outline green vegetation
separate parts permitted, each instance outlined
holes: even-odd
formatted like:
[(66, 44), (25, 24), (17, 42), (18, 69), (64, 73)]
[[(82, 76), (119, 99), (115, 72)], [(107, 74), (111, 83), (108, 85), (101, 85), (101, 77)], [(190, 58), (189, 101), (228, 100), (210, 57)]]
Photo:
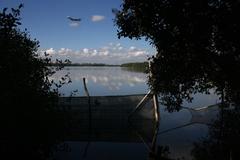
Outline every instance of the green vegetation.
[(147, 72), (148, 68), (148, 62), (136, 62), (132, 63), (125, 63), (119, 66), (123, 67), (123, 69), (125, 69), (129, 71), (142, 72)]
[(148, 62), (141, 62), (125, 63), (120, 65), (116, 65), (100, 63), (71, 63), (71, 62), (67, 60), (68, 61), (61, 62), (63, 61), (58, 61), (54, 63), (50, 63), (49, 66), (60, 67), (60, 66), (62, 67), (66, 66), (77, 67), (86, 67), (84, 66), (92, 67), (90, 66), (95, 67), (123, 67), (121, 68), (128, 71), (139, 72), (145, 72), (145, 74), (148, 70)]
[(67, 60), (68, 61), (61, 62), (63, 61), (58, 61), (54, 63), (50, 63), (49, 66), (60, 67), (60, 66), (62, 67), (66, 66), (79, 67), (86, 67), (84, 66), (92, 67), (90, 66), (97, 67), (122, 67), (122, 69), (130, 71), (139, 72), (147, 72), (148, 68), (148, 62), (140, 62), (126, 63), (119, 65), (115, 65), (100, 63), (71, 63), (71, 62)]
[(112, 11), (116, 14), (115, 23), (118, 28), (118, 37), (127, 37), (131, 39), (139, 39), (143, 38), (156, 48), (157, 54), (150, 59), (152, 64), (150, 69), (152, 74), (148, 82), (152, 90), (156, 93), (160, 95), (161, 103), (168, 106), (170, 110), (180, 109), (184, 100), (191, 102), (193, 98), (192, 95), (197, 92), (209, 93), (209, 89), (214, 89), (224, 102), (232, 103), (236, 105), (240, 103), (240, 89), (239, 85), (240, 79), (238, 75), (240, 75), (240, 25), (238, 16), (240, 13), (240, 2), (236, 0), (223, 0), (219, 1), (215, 0), (198, 0), (194, 1), (188, 0), (180, 1), (174, 0), (156, 0), (152, 1), (146, 0), (124, 0), (120, 10), (115, 9)]

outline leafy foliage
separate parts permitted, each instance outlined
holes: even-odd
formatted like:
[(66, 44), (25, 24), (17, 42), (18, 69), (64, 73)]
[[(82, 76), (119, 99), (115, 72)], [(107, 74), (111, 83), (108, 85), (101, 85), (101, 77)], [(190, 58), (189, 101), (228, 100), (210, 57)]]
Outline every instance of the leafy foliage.
[(0, 138), (0, 147), (1, 159), (13, 159), (13, 156), (17, 155), (25, 159), (44, 159), (49, 156), (50, 147), (56, 143), (59, 137), (57, 133), (63, 128), (63, 118), (56, 109), (58, 93), (57, 90), (52, 91), (51, 86), (55, 83), (47, 78), (57, 70), (47, 67), (51, 60), (46, 54), (45, 58), (41, 57), (36, 53), (40, 43), (35, 39), (31, 39), (27, 30), (21, 32), (18, 26), (21, 25), (20, 18), (20, 10), (23, 6), (22, 4), (16, 9), (12, 8), (9, 13), (6, 7), (0, 13), (0, 47), (1, 51), (0, 56), (0, 73), (1, 77), (0, 84), (1, 109), (0, 116), (1, 129)]
[(161, 95), (162, 103), (174, 109), (179, 109), (184, 99), (190, 101), (192, 100), (192, 94), (199, 92), (208, 92), (210, 88), (216, 89), (217, 94), (220, 94), (225, 101), (239, 103), (240, 92), (239, 85), (240, 80), (237, 76), (240, 72), (240, 24), (238, 17), (240, 10), (240, 2), (236, 0), (197, 0), (193, 1), (187, 0), (180, 1), (174, 0), (124, 0), (120, 10), (113, 10), (116, 16), (115, 23), (118, 27), (118, 36), (139, 39), (144, 38), (157, 49), (157, 54), (151, 58), (152, 64), (151, 68), (152, 76), (148, 79), (152, 90)]

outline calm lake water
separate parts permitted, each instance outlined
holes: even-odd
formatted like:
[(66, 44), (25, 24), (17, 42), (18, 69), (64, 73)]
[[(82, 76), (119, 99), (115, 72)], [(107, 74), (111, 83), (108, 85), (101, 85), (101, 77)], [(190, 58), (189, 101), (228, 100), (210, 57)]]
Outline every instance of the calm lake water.
[(87, 87), (91, 96), (119, 95), (138, 94), (143, 94), (148, 91), (148, 87), (146, 84), (146, 74), (138, 72), (133, 72), (124, 70), (120, 67), (65, 67), (64, 69), (56, 73), (53, 77), (55, 80), (59, 80), (64, 74), (70, 73), (70, 78), (71, 76), (72, 83), (68, 84), (64, 86), (60, 89), (60, 93), (65, 96), (69, 96), (73, 90), (79, 90), (74, 96), (84, 96), (83, 77), (85, 77), (87, 81)]
[[(196, 94), (192, 103), (184, 103), (185, 108), (177, 112), (170, 113), (166, 111), (164, 106), (160, 106), (160, 116), (159, 129), (156, 128), (157, 132), (156, 144), (155, 144), (157, 156), (155, 158), (150, 154), (151, 150), (151, 144), (151, 140), (146, 140), (138, 134), (135, 134), (135, 138), (139, 140), (138, 142), (124, 140), (119, 137), (120, 141), (116, 140), (117, 135), (109, 135), (110, 133), (114, 134), (115, 132), (110, 130), (105, 137), (105, 140), (97, 141), (96, 139), (85, 141), (76, 139), (74, 140), (67, 140), (59, 146), (59, 148), (54, 153), (54, 157), (59, 160), (72, 159), (77, 159), (96, 160), (100, 159), (109, 160), (131, 160), (160, 159), (161, 156), (168, 155), (164, 157), (175, 159), (184, 157), (186, 159), (192, 159), (191, 151), (194, 147), (194, 143), (197, 142), (203, 138), (208, 136), (209, 127), (208, 125), (209, 119), (203, 118), (206, 117), (215, 119), (217, 114), (214, 110), (210, 112), (206, 111), (200, 111), (188, 109), (188, 108), (196, 108), (216, 104), (218, 101), (218, 97), (212, 93), (210, 95)], [(118, 67), (66, 67), (65, 69), (59, 72), (52, 77), (53, 79), (57, 80), (65, 74), (69, 72), (72, 81), (73, 82), (61, 88), (60, 91), (64, 96), (69, 96), (73, 90), (78, 89), (78, 92), (73, 96), (84, 96), (83, 81), (83, 77), (87, 78), (87, 86), (91, 96), (121, 95), (144, 94), (148, 92), (148, 87), (146, 83), (147, 79), (146, 80), (147, 75), (143, 73), (128, 71)], [(163, 154), (162, 152), (164, 147), (168, 149)], [(115, 136), (115, 140), (111, 139)]]
[[(147, 84), (147, 74), (138, 72), (129, 71), (120, 67), (65, 67), (64, 69), (54, 74), (52, 78), (56, 81), (60, 80), (65, 74), (69, 73), (70, 77), (71, 77), (72, 83), (66, 84), (59, 90), (62, 96), (70, 96), (73, 91), (77, 90), (73, 96), (85, 96), (83, 84), (83, 77), (86, 77), (87, 86), (90, 96), (103, 96), (122, 95), (141, 94), (145, 94), (148, 92), (149, 88)], [(184, 107), (200, 107), (208, 105), (215, 104), (218, 102), (218, 98), (215, 94), (211, 93), (210, 95), (198, 94), (194, 95), (194, 101), (191, 103), (184, 103)]]

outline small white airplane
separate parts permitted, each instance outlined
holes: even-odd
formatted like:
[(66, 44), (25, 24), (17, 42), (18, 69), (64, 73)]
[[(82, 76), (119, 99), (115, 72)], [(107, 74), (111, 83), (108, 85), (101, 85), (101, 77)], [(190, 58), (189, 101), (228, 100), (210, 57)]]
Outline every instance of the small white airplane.
[(72, 21), (79, 22), (81, 21), (81, 18), (75, 18), (68, 16), (67, 17), (68, 19)]

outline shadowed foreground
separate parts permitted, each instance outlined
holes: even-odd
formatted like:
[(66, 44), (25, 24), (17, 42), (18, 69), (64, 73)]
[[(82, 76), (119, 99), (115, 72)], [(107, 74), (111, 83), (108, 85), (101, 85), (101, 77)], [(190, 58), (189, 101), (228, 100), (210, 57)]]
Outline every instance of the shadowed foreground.
[(120, 96), (90, 97), (90, 102), (87, 97), (61, 97), (59, 100), (59, 104), (64, 111), (71, 117), (71, 123), (69, 127), (69, 131), (67, 135), (67, 140), (90, 141), (107, 141), (130, 142), (140, 142), (141, 140), (136, 135), (137, 133), (144, 136), (144, 140), (145, 139), (150, 142), (152, 139), (154, 132), (155, 123), (153, 113), (153, 105), (150, 100), (142, 109), (138, 111), (130, 118), (128, 118), (129, 115), (135, 108), (144, 96), (145, 95), (133, 95), (129, 96)]

